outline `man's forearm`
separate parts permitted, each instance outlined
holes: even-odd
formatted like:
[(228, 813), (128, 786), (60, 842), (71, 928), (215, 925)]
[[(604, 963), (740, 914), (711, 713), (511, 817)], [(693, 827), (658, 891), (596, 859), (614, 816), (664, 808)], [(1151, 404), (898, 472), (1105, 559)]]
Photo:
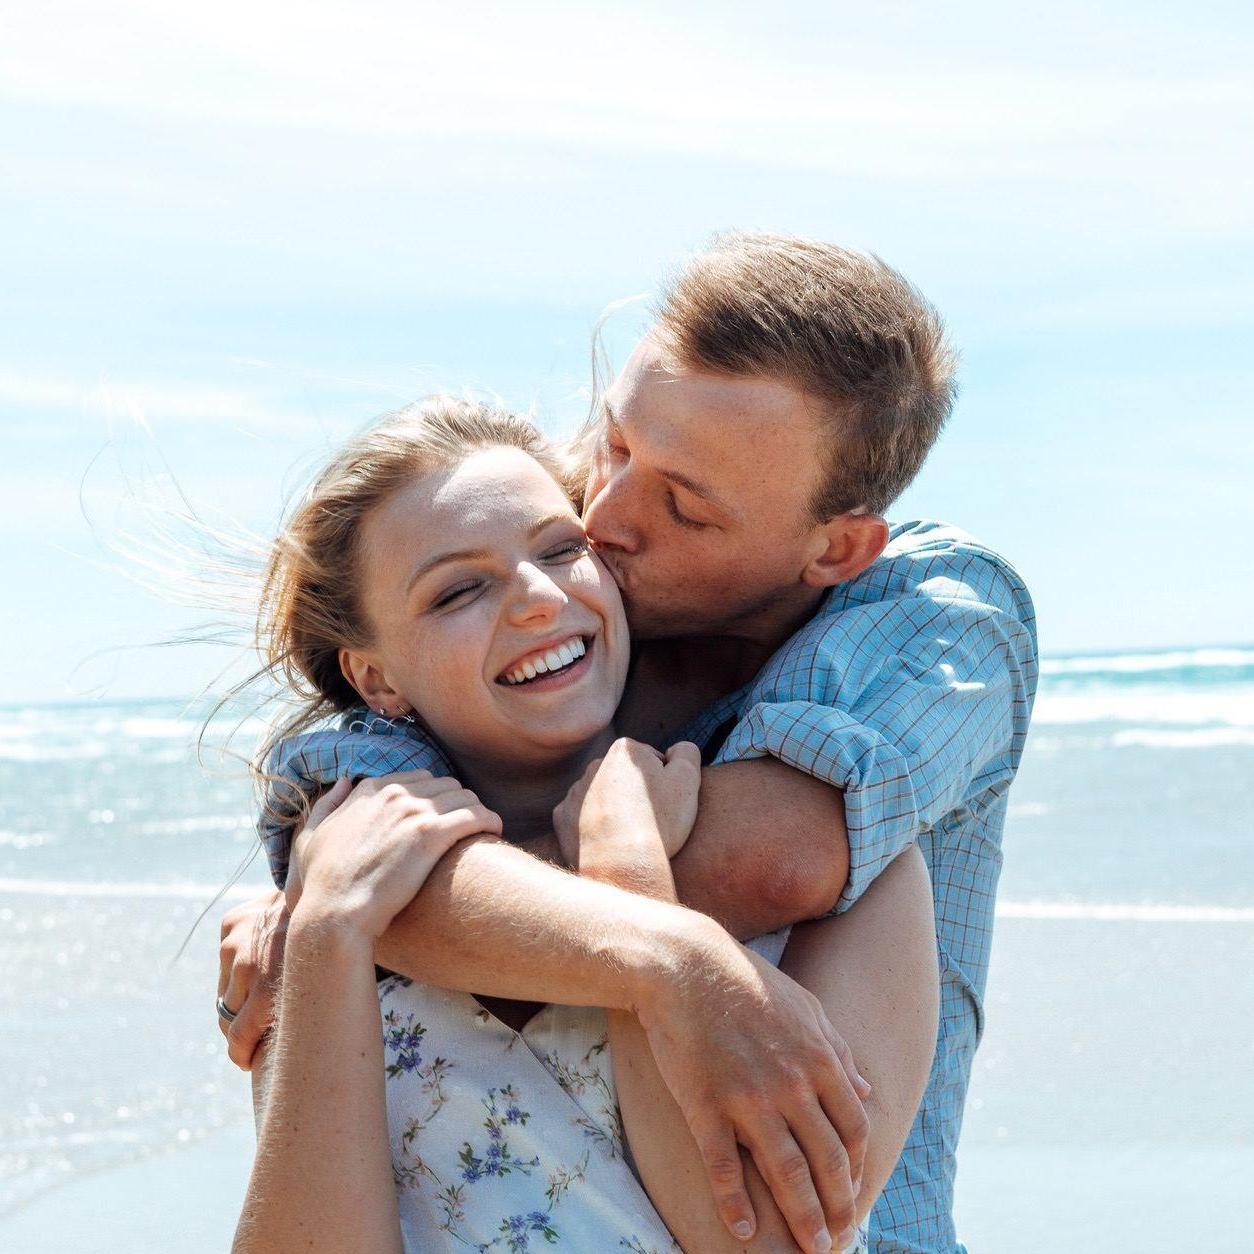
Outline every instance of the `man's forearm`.
[(580, 879), (500, 840), (484, 838), (462, 842), (441, 860), (414, 901), (394, 921), (378, 944), (377, 957), (382, 966), (426, 983), (493, 996), (576, 1005), (592, 1005), (638, 1011), (641, 998), (659, 982), (680, 978), (685, 967), (720, 945), (718, 929), (700, 915), (670, 903), (649, 900), (606, 884)]

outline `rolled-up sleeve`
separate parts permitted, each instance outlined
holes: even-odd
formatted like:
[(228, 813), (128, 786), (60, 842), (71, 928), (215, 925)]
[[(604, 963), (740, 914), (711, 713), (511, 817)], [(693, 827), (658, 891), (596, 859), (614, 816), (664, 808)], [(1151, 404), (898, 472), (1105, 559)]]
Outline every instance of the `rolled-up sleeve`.
[(354, 780), (416, 770), (427, 770), (439, 777), (453, 774), (445, 754), (420, 731), (369, 716), (369, 711), (356, 711), (345, 717), (341, 727), (287, 737), (274, 748), (265, 767), (266, 788), (257, 829), (276, 886), (282, 890), (286, 883), (294, 825), (301, 812), (301, 795), (309, 802), (343, 776)]
[(850, 851), (849, 878), (833, 913), (849, 908), (883, 869), (926, 830), (963, 811), (993, 805), (1009, 786), (1021, 755), (1035, 689), (1036, 645), (1031, 603), (1016, 574), (994, 557), (966, 552), (930, 558), (925, 577), (891, 595), (818, 615), (778, 652), (749, 689), (738, 720), (714, 759), (718, 762), (770, 756), (843, 790)]

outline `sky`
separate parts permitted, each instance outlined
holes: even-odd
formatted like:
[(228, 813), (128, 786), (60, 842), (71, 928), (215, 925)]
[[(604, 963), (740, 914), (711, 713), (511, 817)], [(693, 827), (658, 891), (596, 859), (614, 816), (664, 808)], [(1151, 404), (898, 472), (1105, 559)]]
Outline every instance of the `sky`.
[[(908, 275), (942, 311), (962, 355), (960, 402), (937, 450), (891, 516), (952, 520), (1008, 555), (1034, 590), (1045, 652), (1113, 651), (1254, 641), (1254, 434), (1254, 16), (1238, 4), (840, 5), (286, 3), (0, 4), (0, 553), (7, 579), (0, 617), (0, 704), (191, 693), (210, 679), (223, 651), (156, 644), (188, 633), (206, 616), (126, 555), (157, 526), (134, 498), (169, 476), (205, 516), (270, 535), (286, 497), (346, 433), (381, 411), (439, 388), (472, 388), (534, 410), (550, 431), (570, 430), (585, 407), (591, 330), (610, 302), (647, 293), (715, 230), (739, 227), (801, 232), (874, 252)], [(647, 318), (639, 301), (610, 320), (610, 344), (620, 363)]]

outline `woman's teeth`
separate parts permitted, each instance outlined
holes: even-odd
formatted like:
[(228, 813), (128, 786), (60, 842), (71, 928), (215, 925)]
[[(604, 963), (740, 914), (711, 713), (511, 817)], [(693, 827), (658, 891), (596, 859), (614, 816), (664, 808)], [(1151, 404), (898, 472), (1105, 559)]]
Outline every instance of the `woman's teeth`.
[(504, 682), (511, 685), (521, 684), (533, 679), (540, 675), (557, 671), (562, 669), (585, 655), (586, 647), (582, 638), (577, 637), (554, 649), (530, 656), (522, 663), (501, 676)]

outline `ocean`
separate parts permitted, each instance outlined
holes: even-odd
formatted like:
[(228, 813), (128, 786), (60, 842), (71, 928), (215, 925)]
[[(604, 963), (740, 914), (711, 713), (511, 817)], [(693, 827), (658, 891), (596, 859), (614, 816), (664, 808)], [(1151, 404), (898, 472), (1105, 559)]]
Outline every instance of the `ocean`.
[[(1254, 1003), (1249, 975), (1254, 939), (1254, 656), (1254, 646), (1047, 658), (1029, 745), (1010, 800), (989, 1006), (990, 1036), (979, 1055), (963, 1153), (981, 1167), (962, 1178), (968, 1190), (1017, 1161), (1014, 1154), (1094, 1154), (1098, 1170), (1123, 1148), (1139, 1156), (1144, 1181), (1191, 1146), (1205, 1180), (1213, 1163), (1254, 1144)], [(8, 1224), (88, 1175), (182, 1154), (252, 1121), (247, 1082), (226, 1058), (213, 1007), (219, 919), (228, 905), (268, 886), (251, 823), (251, 790), (238, 759), (223, 751), (223, 728), (212, 730), (198, 760), (194, 744), (204, 711), (175, 700), (0, 708), (0, 949), (6, 974), (0, 994), (0, 1247)], [(1192, 1060), (1185, 1118), (1157, 1084), (1183, 1057)], [(248, 753), (262, 726), (246, 720), (231, 737), (235, 752)]]

